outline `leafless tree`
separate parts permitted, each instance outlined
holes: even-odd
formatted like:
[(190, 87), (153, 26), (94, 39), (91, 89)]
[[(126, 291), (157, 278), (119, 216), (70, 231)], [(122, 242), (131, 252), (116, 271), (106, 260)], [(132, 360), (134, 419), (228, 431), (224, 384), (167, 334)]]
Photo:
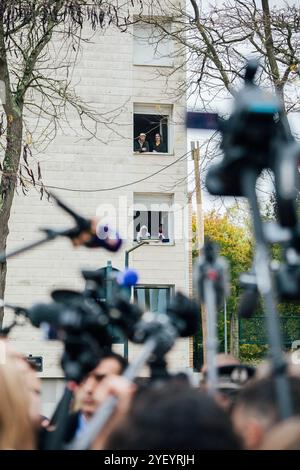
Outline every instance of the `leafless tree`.
[[(15, 191), (19, 186), (26, 194), (28, 181), (37, 185), (42, 195), (46, 189), (43, 185), (40, 164), (32, 158), (32, 144), (47, 145), (55, 136), (57, 131), (64, 121), (68, 121), (68, 112), (75, 114), (80, 121), (82, 131), (81, 136), (88, 138), (102, 138), (97, 128), (100, 123), (111, 129), (115, 118), (121, 112), (121, 107), (102, 114), (97, 110), (83, 101), (72, 86), (71, 71), (83, 43), (89, 42), (97, 29), (116, 28), (125, 33), (134, 9), (136, 1), (102, 0), (1, 0), (0, 7), (0, 92), (3, 110), (0, 121), (0, 251), (5, 251), (9, 231), (8, 224)], [(6, 276), (6, 263), (1, 263), (0, 268), (0, 298), (4, 296)], [(3, 317), (3, 310), (0, 310), (0, 324)], [(32, 130), (32, 122), (37, 123)]]
[[(241, 85), (246, 60), (251, 57), (259, 59), (261, 65), (258, 81), (260, 85), (272, 90), (278, 94), (282, 100), (286, 113), (296, 112), (300, 111), (300, 7), (292, 0), (271, 8), (269, 0), (229, 0), (210, 2), (204, 2), (197, 0), (143, 0), (143, 8), (138, 17), (139, 21), (152, 27), (150, 40), (157, 43), (171, 39), (174, 44), (173, 53), (174, 67), (156, 68), (157, 76), (165, 75), (166, 83), (166, 92), (173, 96), (187, 95), (189, 107), (209, 111), (216, 110), (220, 102), (230, 98)], [(211, 152), (211, 145), (202, 152), (202, 161), (208, 161), (215, 157), (216, 152)], [(184, 68), (186, 73), (180, 82), (171, 80), (179, 68)]]
[[(184, 50), (186, 54), (186, 60), (178, 65), (187, 67), (188, 79), (179, 84), (176, 91), (193, 95), (195, 100), (199, 99), (203, 108), (211, 106), (216, 98), (230, 96), (240, 83), (246, 59), (252, 56), (259, 58), (261, 65), (260, 83), (264, 86), (274, 89), (283, 101), (287, 112), (300, 110), (300, 96), (295, 89), (299, 83), (300, 69), (300, 8), (298, 4), (284, 3), (280, 6), (270, 7), (269, 0), (227, 0), (209, 3), (204, 9), (200, 0), (187, 0), (187, 4), (179, 0), (143, 0), (143, 10), (139, 16), (139, 21), (152, 25), (155, 32), (160, 31), (160, 39), (172, 38), (175, 44), (174, 57), (181, 57)], [(165, 71), (166, 77), (170, 77), (175, 70)]]

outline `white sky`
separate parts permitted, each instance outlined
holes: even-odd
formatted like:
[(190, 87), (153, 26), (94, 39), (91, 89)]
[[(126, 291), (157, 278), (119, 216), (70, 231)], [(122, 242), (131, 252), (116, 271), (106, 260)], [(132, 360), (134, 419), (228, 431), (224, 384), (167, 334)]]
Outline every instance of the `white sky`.
[[(197, 130), (188, 130), (188, 134), (187, 138), (188, 150), (191, 146), (191, 141), (199, 141), (200, 145), (205, 143), (206, 140), (210, 137), (212, 133), (211, 131)], [(203, 201), (204, 211), (209, 211), (213, 209), (224, 210), (223, 202), (218, 198), (212, 197), (203, 189)], [(292, 113), (288, 116), (292, 131), (300, 140), (300, 113)], [(230, 112), (233, 100), (229, 99), (219, 100), (213, 104), (215, 109), (215, 110), (222, 113)], [(275, 6), (279, 7), (284, 5), (286, 3), (300, 5), (300, 0), (291, 1), (275, 0), (269, 0), (270, 7)], [(205, 0), (199, 2), (205, 10), (208, 5), (222, 5), (224, 0), (216, 0), (213, 2)], [(193, 190), (195, 186), (193, 173), (189, 178), (189, 189)], [(300, 94), (300, 78), (295, 81), (295, 92)], [(264, 182), (263, 189), (264, 191), (269, 192), (271, 188), (270, 184)], [(226, 198), (226, 206), (229, 206), (235, 201), (231, 198)], [(188, 172), (191, 173), (193, 169), (193, 162), (189, 160), (189, 167)], [(201, 153), (204, 153), (204, 149), (200, 154), (200, 160), (201, 162)], [(191, 101), (190, 105), (194, 105)]]

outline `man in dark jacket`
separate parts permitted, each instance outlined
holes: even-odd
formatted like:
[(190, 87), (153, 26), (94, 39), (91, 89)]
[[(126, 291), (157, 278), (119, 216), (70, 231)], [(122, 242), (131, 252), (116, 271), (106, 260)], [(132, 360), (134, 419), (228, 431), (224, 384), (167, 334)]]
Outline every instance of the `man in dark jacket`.
[(149, 152), (149, 145), (147, 141), (146, 140), (146, 134), (141, 132), (138, 139), (134, 141), (134, 151), (137, 152), (143, 153), (144, 152)]
[(97, 409), (101, 404), (99, 401), (99, 389), (101, 389), (103, 379), (106, 377), (116, 375), (121, 375), (127, 366), (127, 362), (125, 358), (115, 353), (111, 352), (102, 358), (96, 368), (89, 373), (79, 386), (76, 392), (76, 408), (79, 410), (70, 415), (68, 421), (66, 428), (65, 441), (67, 443), (71, 441), (74, 437), (78, 437), (85, 428), (88, 422), (92, 417)]

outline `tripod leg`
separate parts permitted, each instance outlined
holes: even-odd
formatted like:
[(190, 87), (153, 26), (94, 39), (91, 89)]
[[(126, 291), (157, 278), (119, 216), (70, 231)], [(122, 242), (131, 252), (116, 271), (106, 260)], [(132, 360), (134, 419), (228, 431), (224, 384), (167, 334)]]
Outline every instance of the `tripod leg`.
[(272, 284), (272, 279), (269, 266), (270, 263), (268, 249), (264, 237), (262, 223), (255, 189), (256, 181), (256, 173), (246, 172), (243, 179), (244, 194), (248, 199), (252, 214), (253, 225), (256, 243), (255, 270), (258, 288), (263, 300), (266, 314), (265, 316), (266, 326), (268, 334), (270, 347), (270, 353), (272, 364), (272, 369), (275, 385), (280, 415), (284, 420), (292, 415), (292, 404), (289, 384), (286, 374), (286, 364), (283, 356), (279, 317), (276, 306), (275, 295)]
[(215, 289), (213, 283), (210, 279), (204, 279), (204, 298), (207, 310), (207, 374), (208, 390), (210, 394), (215, 394), (217, 387), (217, 369), (216, 365), (217, 345), (217, 315), (216, 298)]

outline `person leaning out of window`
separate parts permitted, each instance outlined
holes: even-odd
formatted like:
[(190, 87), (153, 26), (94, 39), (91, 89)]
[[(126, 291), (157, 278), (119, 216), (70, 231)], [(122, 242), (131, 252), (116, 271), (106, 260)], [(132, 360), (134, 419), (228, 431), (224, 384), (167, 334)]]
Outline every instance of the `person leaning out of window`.
[(146, 140), (146, 134), (144, 133), (140, 133), (139, 138), (136, 140), (134, 140), (134, 151), (137, 152), (141, 153), (145, 152), (149, 152), (149, 145), (147, 141)]
[(160, 133), (156, 133), (155, 136), (155, 140), (152, 146), (152, 152), (162, 153), (166, 153), (166, 147), (162, 140)]
[(139, 243), (143, 240), (152, 238), (151, 237), (151, 236), (146, 225), (143, 225), (138, 233), (136, 238), (138, 243)]

